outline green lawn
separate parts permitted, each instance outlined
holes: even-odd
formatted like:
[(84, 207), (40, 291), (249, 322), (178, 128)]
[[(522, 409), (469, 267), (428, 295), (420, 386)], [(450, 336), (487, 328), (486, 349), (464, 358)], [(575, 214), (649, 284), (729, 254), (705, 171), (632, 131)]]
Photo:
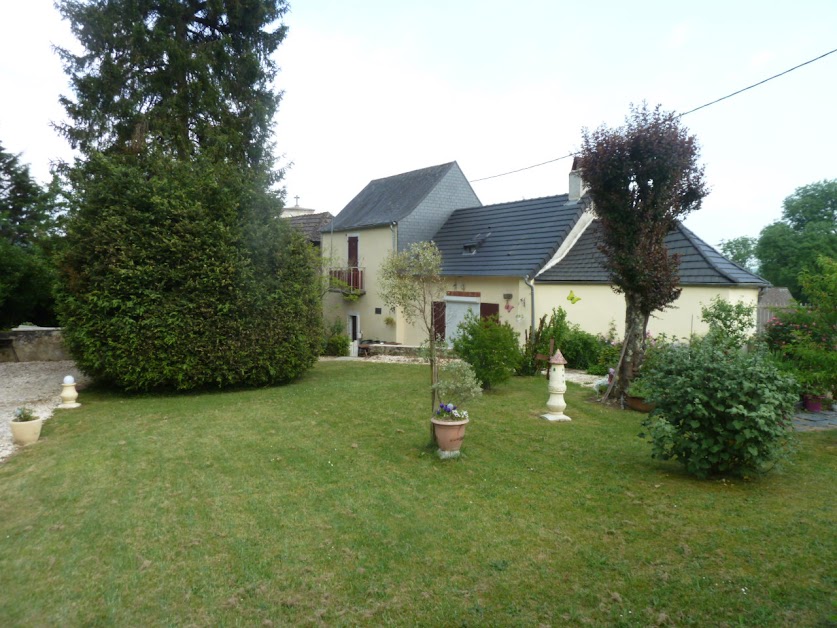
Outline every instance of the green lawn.
[(803, 433), (794, 463), (758, 481), (698, 481), (683, 475), (678, 465), (651, 460), (650, 447), (637, 437), (642, 415), (610, 410), (590, 401), (590, 390), (572, 386), (567, 396), (572, 423), (551, 424), (535, 417), (546, 408), (546, 381), (519, 377), (469, 405), (471, 419), (460, 460), (441, 462), (428, 447), (426, 367), (326, 361), (294, 385), (262, 390), (180, 396), (124, 396), (107, 392), (82, 392), (80, 409), (58, 413), (44, 427), (41, 441), (0, 465), (0, 622), (5, 626), (78, 625), (578, 625), (669, 625), (834, 626), (837, 554), (835, 496), (837, 432)]

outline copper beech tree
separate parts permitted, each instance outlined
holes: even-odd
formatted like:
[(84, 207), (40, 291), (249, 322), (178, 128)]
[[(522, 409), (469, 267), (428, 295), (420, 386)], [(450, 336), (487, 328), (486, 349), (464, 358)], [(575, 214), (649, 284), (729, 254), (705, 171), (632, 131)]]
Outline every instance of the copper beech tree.
[(708, 191), (704, 179), (704, 168), (698, 164), (699, 148), (696, 138), (681, 125), (677, 115), (657, 107), (651, 109), (644, 103), (638, 107), (632, 105), (624, 126), (616, 128), (600, 127), (593, 131), (584, 129), (581, 153), (577, 163), (601, 226), (600, 251), (604, 254), (613, 289), (625, 295), (626, 313), (623, 349), (612, 389), (620, 397), (636, 375), (644, 357), (646, 332), (650, 315), (669, 306), (680, 294), (678, 271), (679, 257), (668, 252), (664, 239), (681, 218), (699, 208)]

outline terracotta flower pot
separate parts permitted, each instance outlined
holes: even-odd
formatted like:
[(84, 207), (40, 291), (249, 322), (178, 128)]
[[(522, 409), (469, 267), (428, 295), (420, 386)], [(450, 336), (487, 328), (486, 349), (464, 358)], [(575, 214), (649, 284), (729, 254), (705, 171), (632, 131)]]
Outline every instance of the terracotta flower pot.
[(817, 413), (822, 411), (823, 407), (823, 402), (826, 398), (824, 396), (814, 395), (803, 395), (803, 406), (806, 411), (813, 412)]
[(10, 425), (14, 442), (19, 445), (24, 446), (34, 443), (38, 440), (41, 430), (43, 421), (42, 417), (34, 420), (21, 422), (17, 421), (12, 421)]
[(638, 397), (626, 396), (626, 405), (630, 408), (637, 411), (647, 413), (654, 409), (655, 405), (651, 403), (647, 403), (642, 397)]
[(431, 417), (431, 422), (434, 426), (435, 436), (440, 449), (445, 452), (450, 452), (459, 451), (464, 437), (466, 425), (469, 423), (469, 419), (451, 422), (438, 420)]

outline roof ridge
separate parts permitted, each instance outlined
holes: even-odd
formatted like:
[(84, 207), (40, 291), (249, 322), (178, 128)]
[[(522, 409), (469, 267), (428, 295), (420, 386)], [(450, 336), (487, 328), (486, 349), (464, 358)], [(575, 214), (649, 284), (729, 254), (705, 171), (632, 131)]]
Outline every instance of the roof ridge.
[[(707, 264), (722, 276), (732, 283), (737, 283), (733, 277), (719, 268), (704, 252), (695, 240), (715, 250), (710, 245), (701, 239), (684, 225), (681, 221), (677, 221), (677, 226), (681, 231), (686, 239), (689, 241), (698, 253), (704, 260)], [(716, 251), (714, 252), (720, 256), (724, 257)]]
[[(539, 197), (530, 198), (513, 201), (508, 201), (479, 206), (475, 206), (474, 208), (479, 208), (484, 209), (504, 205), (508, 205), (520, 203), (524, 202), (535, 201), (558, 198), (561, 197), (569, 197), (568, 193), (563, 193), (565, 194), (550, 195)], [(472, 209), (470, 208), (461, 208), (464, 209)]]
[(446, 166), (449, 167), (457, 164), (456, 160), (444, 163), (415, 169), (410, 171), (395, 174), (370, 180), (370, 183), (378, 181), (383, 181), (397, 177), (401, 177), (417, 173), (419, 172), (432, 170), (442, 168)]

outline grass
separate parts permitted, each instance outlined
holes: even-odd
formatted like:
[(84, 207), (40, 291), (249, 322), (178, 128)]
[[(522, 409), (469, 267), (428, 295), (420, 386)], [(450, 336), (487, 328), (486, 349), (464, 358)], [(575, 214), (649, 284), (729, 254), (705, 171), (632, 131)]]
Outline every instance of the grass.
[(589, 401), (589, 391), (571, 385), (567, 395), (572, 423), (551, 424), (536, 417), (545, 410), (546, 384), (542, 378), (513, 379), (467, 407), (472, 417), (460, 460), (440, 462), (428, 447), (426, 367), (326, 361), (297, 383), (272, 389), (177, 396), (126, 396), (102, 391), (81, 393), (81, 409), (61, 413), (45, 424), (41, 441), (0, 465), (0, 616), (4, 625), (579, 625), (671, 625), (834, 626), (837, 552), (834, 530), (837, 432), (804, 433), (794, 463), (762, 479), (698, 481), (684, 475), (676, 464), (652, 461), (649, 446), (637, 437), (642, 415), (611, 410)]

